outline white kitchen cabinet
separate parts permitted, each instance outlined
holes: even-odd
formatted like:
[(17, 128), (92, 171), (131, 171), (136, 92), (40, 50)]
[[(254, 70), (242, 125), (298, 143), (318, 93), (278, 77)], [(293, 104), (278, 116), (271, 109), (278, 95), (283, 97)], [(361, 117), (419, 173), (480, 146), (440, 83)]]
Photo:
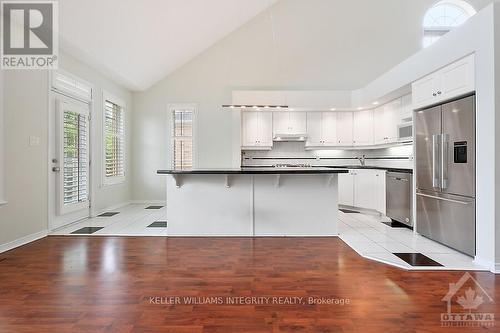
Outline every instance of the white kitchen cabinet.
[(349, 170), (349, 173), (339, 174), (338, 177), (338, 187), (339, 191), (338, 196), (338, 204), (348, 206), (354, 206), (354, 170)]
[(339, 174), (339, 204), (342, 205), (366, 209), (375, 210), (385, 215), (386, 211), (385, 204), (386, 189), (385, 178), (386, 170), (368, 169), (351, 169), (348, 174)]
[(412, 95), (410, 94), (406, 94), (408, 95), (404, 95), (401, 99), (401, 110), (400, 114), (401, 122), (407, 122), (412, 121), (413, 116), (412, 99)]
[(386, 214), (386, 170), (375, 170), (375, 185), (374, 189), (375, 203), (375, 210), (376, 210), (384, 215)]
[(275, 111), (273, 114), (273, 132), (275, 136), (284, 135), (305, 135), (307, 132), (307, 119), (306, 112), (279, 111)]
[(421, 108), (449, 100), (474, 91), (475, 89), (475, 56), (472, 54), (437, 71), (428, 75), (412, 84), (413, 109), (417, 109)]
[(376, 209), (375, 186), (375, 174), (374, 170), (360, 169), (355, 169), (354, 172), (354, 206), (369, 209)]
[(337, 132), (336, 123), (336, 112), (307, 112), (307, 130), (308, 138), (305, 146), (313, 147), (326, 146), (335, 146), (337, 139), (336, 130)]
[(387, 144), (397, 142), (398, 136), (398, 126), (401, 122), (401, 98), (399, 98), (382, 106), (374, 110), (374, 144)]
[(337, 120), (336, 124), (337, 132), (337, 146), (353, 146), (353, 112), (337, 112)]
[(373, 114), (373, 110), (368, 110), (364, 111), (358, 111), (353, 113), (353, 146), (363, 146), (372, 145), (374, 141), (374, 135)]
[(242, 147), (248, 149), (266, 149), (264, 150), (271, 149), (273, 144), (272, 135), (272, 116), (271, 112), (245, 111), (242, 114)]

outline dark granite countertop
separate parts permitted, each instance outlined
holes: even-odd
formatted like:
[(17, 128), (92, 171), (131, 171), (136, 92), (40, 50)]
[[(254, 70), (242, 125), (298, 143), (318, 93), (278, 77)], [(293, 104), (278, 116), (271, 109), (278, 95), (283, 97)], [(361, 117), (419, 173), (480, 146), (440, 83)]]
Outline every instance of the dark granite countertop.
[(378, 166), (367, 166), (353, 165), (355, 166), (349, 165), (351, 166), (328, 166), (328, 168), (332, 168), (351, 169), (367, 169), (386, 170), (392, 172), (411, 173), (413, 173), (413, 169), (401, 168), (382, 167)]
[(251, 167), (250, 168), (232, 169), (208, 169), (186, 170), (158, 170), (157, 174), (187, 175), (204, 175), (202, 174), (211, 175), (220, 174), (224, 175), (247, 174), (321, 174), (337, 174), (348, 173), (348, 170), (343, 168), (318, 167), (304, 168), (295, 168)]

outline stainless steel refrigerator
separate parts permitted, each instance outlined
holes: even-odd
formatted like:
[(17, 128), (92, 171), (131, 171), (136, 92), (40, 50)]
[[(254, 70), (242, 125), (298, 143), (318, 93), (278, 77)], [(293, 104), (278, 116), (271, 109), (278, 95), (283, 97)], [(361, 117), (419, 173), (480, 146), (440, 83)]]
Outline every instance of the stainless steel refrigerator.
[(469, 96), (452, 102), (415, 112), (416, 166), (416, 206), (417, 232), (427, 237), (471, 256), (475, 256), (475, 228), (476, 224), (475, 211), (475, 96)]

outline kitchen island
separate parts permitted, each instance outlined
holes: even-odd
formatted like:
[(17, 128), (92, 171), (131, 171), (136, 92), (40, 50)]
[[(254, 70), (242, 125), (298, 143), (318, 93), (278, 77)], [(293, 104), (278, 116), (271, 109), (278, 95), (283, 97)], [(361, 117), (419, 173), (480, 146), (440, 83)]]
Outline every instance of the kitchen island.
[(158, 174), (167, 175), (167, 219), (169, 236), (338, 236), (338, 174), (349, 172), (344, 169), (320, 168), (243, 168), (226, 170), (192, 170), (188, 171), (168, 170), (157, 170)]

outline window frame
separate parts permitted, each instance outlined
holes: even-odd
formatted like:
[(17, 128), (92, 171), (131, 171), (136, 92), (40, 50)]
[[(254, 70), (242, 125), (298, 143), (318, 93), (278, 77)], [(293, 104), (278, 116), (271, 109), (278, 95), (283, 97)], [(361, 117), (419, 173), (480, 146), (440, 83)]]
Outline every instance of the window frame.
[[(466, 0), (442, 0), (435, 3), (425, 11), (423, 18), (422, 25), (422, 32), (423, 30), (422, 39), (422, 47), (425, 48), (429, 47), (443, 36), (452, 30), (459, 25), (453, 26), (438, 26), (434, 27), (428, 26), (425, 23), (427, 16), (431, 10), (440, 5), (450, 5), (455, 6), (460, 8), (469, 15), (466, 21), (477, 13), (476, 9)], [(426, 39), (435, 36), (439, 38), (429, 44), (426, 44)]]
[(196, 169), (198, 165), (197, 142), (198, 130), (198, 105), (195, 103), (169, 103), (167, 109), (167, 125), (170, 133), (169, 138), (170, 160), (170, 166), (172, 170), (174, 170), (175, 160), (174, 147), (175, 143), (174, 128), (175, 123), (174, 120), (174, 111), (181, 109), (191, 109), (193, 113), (192, 127), (192, 169)]
[[(102, 98), (102, 138), (101, 142), (102, 152), (102, 164), (101, 168), (102, 172), (102, 181), (101, 183), (102, 187), (109, 186), (124, 184), (126, 182), (127, 170), (127, 129), (126, 112), (127, 108), (124, 100), (110, 93), (103, 91)], [(123, 176), (119, 176), (107, 177), (106, 174), (106, 100), (121, 107), (123, 115)]]

